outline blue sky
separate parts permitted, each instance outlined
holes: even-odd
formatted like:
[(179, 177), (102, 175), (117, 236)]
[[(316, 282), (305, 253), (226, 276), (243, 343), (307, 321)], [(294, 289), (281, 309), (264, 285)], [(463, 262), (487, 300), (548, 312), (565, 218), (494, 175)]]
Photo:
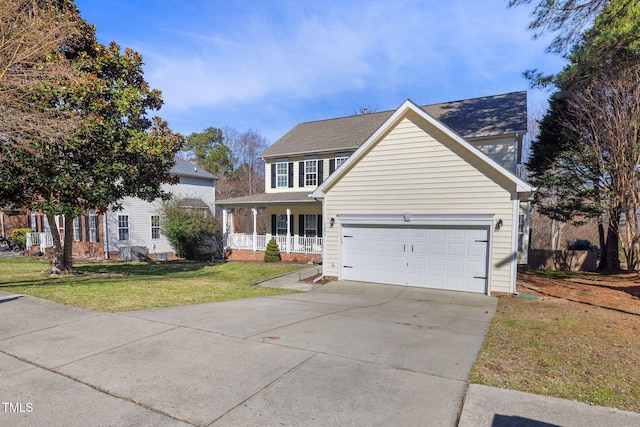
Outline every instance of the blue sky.
[(531, 9), (526, 7), (507, 9), (507, 0), (389, 0), (385, 1), (307, 0), (75, 0), (83, 17), (97, 28), (98, 41), (106, 44), (113, 40), (123, 47), (130, 47), (143, 55), (145, 76), (150, 85), (162, 91), (165, 104), (158, 114), (169, 122), (171, 128), (186, 135), (210, 126), (257, 130), (272, 144), (297, 123), (351, 115), (362, 106), (381, 111), (395, 109), (407, 98), (421, 105), (523, 90), (528, 90), (530, 112), (544, 108), (549, 93), (531, 89), (522, 72), (533, 68), (552, 73), (560, 70), (565, 63), (558, 56), (545, 53), (550, 37), (534, 40), (528, 27)]

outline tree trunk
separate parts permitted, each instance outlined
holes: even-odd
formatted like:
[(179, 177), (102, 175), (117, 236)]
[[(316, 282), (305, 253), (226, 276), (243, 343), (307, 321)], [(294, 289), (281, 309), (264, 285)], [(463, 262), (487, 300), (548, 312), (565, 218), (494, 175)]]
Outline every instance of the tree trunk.
[(53, 260), (53, 266), (51, 272), (53, 274), (60, 274), (65, 271), (64, 268), (64, 254), (62, 246), (62, 242), (60, 236), (58, 226), (56, 220), (55, 215), (51, 214), (46, 214), (47, 221), (49, 225), (53, 243), (53, 251), (54, 255)]
[(597, 221), (599, 238), (600, 252), (600, 261), (598, 265), (598, 270), (606, 270), (607, 266), (607, 246), (605, 238), (605, 234), (603, 222), (603, 215), (599, 215)]
[(73, 255), (72, 251), (73, 245), (73, 219), (70, 215), (65, 215), (65, 230), (63, 252), (63, 256), (64, 272), (73, 272)]
[(56, 215), (48, 214), (46, 216), (52, 236), (54, 257), (53, 260), (53, 266), (51, 272), (53, 274), (69, 273), (73, 270), (72, 261), (72, 253), (73, 229), (67, 225), (73, 224), (73, 220), (65, 215), (65, 229), (64, 244), (61, 238), (55, 216)]
[(619, 227), (620, 213), (619, 209), (611, 209), (609, 213), (609, 224), (607, 232), (606, 247), (606, 271), (614, 272), (620, 270), (619, 251)]

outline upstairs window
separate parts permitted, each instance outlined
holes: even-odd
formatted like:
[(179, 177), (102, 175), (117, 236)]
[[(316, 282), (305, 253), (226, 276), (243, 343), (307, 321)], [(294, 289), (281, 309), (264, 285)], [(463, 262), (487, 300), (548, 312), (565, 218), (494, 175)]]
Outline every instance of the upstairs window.
[(348, 156), (340, 156), (335, 158), (335, 167), (336, 169), (340, 167), (343, 163), (345, 163), (348, 158)]
[(276, 164), (276, 185), (278, 188), (287, 187), (289, 186), (288, 177), (289, 173), (288, 168), (288, 162), (280, 162)]
[(317, 180), (318, 164), (317, 160), (305, 160), (304, 164), (305, 172), (305, 186), (316, 186), (318, 181)]

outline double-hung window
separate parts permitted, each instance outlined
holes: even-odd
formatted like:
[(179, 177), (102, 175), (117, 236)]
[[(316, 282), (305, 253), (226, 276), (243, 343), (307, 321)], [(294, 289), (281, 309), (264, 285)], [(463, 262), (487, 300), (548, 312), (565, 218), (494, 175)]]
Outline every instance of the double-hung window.
[(287, 233), (287, 215), (285, 214), (278, 214), (276, 218), (276, 235), (286, 235)]
[(348, 158), (348, 156), (344, 155), (340, 155), (335, 158), (335, 167), (336, 169), (340, 167)]
[(151, 215), (151, 238), (154, 239), (159, 239), (160, 237), (160, 216), (158, 215)]
[(303, 232), (305, 237), (316, 237), (318, 234), (317, 230), (318, 222), (316, 214), (304, 214), (304, 228)]
[(305, 160), (304, 164), (305, 170), (305, 186), (316, 186), (318, 181), (318, 164), (317, 160)]
[(73, 240), (76, 241), (81, 241), (82, 239), (81, 220), (82, 219), (78, 217), (73, 219)]
[(90, 210), (89, 213), (89, 241), (92, 242), (98, 242), (98, 216), (95, 211), (96, 210)]
[(278, 188), (287, 187), (289, 186), (288, 179), (288, 162), (277, 162), (276, 165), (276, 185)]
[(129, 215), (118, 215), (118, 241), (128, 241), (130, 237), (129, 219)]

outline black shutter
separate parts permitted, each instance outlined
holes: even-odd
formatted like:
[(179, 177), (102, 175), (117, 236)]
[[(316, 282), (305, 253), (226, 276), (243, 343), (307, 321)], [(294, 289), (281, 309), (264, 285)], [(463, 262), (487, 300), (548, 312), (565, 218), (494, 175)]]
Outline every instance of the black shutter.
[(271, 188), (276, 188), (276, 164), (271, 164)]
[(84, 215), (85, 231), (85, 241), (87, 241), (87, 243), (90, 239), (90, 220), (88, 215), (86, 215), (85, 217)]
[(335, 170), (335, 159), (330, 159), (329, 164), (329, 175), (331, 175)]
[(322, 237), (323, 235), (323, 230), (322, 215), (317, 215), (317, 235), (318, 237)]
[(100, 230), (101, 218), (96, 211), (96, 225), (95, 223), (96, 229), (96, 242), (100, 242)]
[(318, 179), (317, 184), (320, 185), (322, 184), (323, 180), (323, 160), (318, 160), (317, 165), (317, 173)]
[[(83, 234), (82, 225), (82, 217), (78, 217), (78, 221), (79, 237), (78, 241), (82, 241)], [(72, 223), (73, 225), (73, 220)]]
[(299, 235), (300, 237), (305, 236), (305, 216), (304, 214), (300, 214), (299, 217), (299, 231), (298, 229)]
[(289, 219), (290, 219), (289, 228), (290, 228), (289, 232), (293, 237), (294, 233), (294, 223), (295, 221), (290, 218), (294, 215), (291, 215)]
[(273, 236), (277, 235), (277, 224), (276, 226), (277, 216), (274, 214), (272, 214), (271, 217), (271, 228), (272, 234)]
[(292, 188), (293, 186), (294, 188), (293, 175), (293, 163), (288, 163), (288, 187)]
[(299, 162), (299, 187), (302, 188), (305, 186), (305, 163), (303, 162)]

